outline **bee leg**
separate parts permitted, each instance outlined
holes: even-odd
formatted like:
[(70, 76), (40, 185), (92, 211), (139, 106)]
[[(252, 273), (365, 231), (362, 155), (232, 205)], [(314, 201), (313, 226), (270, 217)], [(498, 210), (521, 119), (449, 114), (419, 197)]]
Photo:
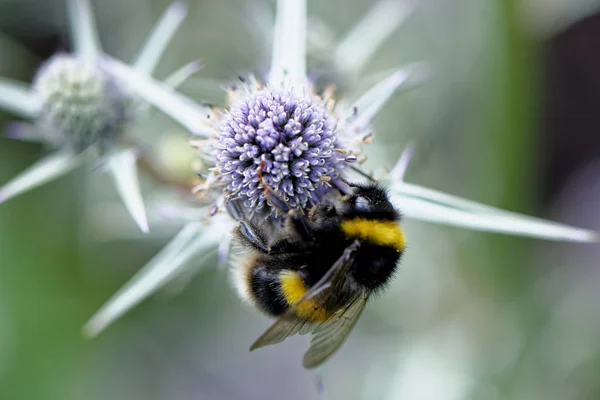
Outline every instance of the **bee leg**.
[(308, 243), (312, 243), (314, 240), (314, 231), (312, 226), (306, 215), (302, 210), (297, 209), (293, 209), (288, 212), (288, 218), (286, 222), (288, 225), (288, 229), (295, 233), (301, 240), (303, 242)]
[(226, 210), (235, 221), (241, 221), (244, 217), (243, 211), (238, 202), (228, 197), (225, 201)]
[(271, 188), (263, 181), (263, 172), (266, 162), (262, 161), (258, 170), (258, 175), (259, 181), (263, 189), (266, 198), (271, 205), (283, 213), (287, 213), (291, 208), (285, 201), (275, 194)]
[(238, 235), (238, 238), (245, 242), (249, 246), (263, 253), (268, 254), (270, 250), (265, 241), (261, 235), (259, 230), (256, 228), (249, 222), (245, 220), (241, 220), (236, 230)]
[(312, 245), (314, 241), (314, 231), (310, 222), (302, 209), (289, 209), (287, 216), (285, 230), (289, 237), (280, 240), (274, 243), (270, 248), (269, 254), (275, 254), (296, 253), (308, 250)]
[(286, 213), (290, 211), (291, 207), (282, 199), (278, 196), (269, 188), (269, 190), (265, 189), (265, 196), (271, 205), (283, 213)]

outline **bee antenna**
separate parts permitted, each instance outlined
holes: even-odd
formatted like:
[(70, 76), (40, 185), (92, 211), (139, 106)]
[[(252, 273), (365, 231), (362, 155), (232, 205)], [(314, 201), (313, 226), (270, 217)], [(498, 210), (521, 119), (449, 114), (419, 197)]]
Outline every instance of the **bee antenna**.
[(377, 181), (372, 177), (357, 167), (353, 166), (350, 166), (351, 169), (362, 176), (366, 178), (372, 182), (377, 183)]
[(357, 187), (358, 185), (354, 183), (350, 182), (349, 181), (345, 179), (340, 176), (337, 179), (343, 183), (349, 186), (350, 187)]

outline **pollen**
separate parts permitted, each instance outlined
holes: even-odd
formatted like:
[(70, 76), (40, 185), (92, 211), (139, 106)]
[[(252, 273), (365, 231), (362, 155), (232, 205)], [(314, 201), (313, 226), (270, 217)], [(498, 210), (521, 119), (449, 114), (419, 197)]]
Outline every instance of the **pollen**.
[(355, 218), (342, 222), (341, 229), (348, 237), (360, 240), (380, 246), (388, 246), (392, 247), (398, 251), (402, 251), (406, 247), (406, 242), (404, 234), (397, 223), (393, 221), (385, 221), (361, 218)]

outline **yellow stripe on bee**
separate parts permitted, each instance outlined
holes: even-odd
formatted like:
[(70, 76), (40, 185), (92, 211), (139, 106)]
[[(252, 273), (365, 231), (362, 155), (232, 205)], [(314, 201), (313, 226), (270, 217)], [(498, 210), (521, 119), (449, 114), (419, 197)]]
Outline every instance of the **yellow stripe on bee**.
[[(286, 302), (291, 306), (295, 304), (305, 295), (308, 290), (302, 278), (297, 272), (288, 270), (280, 273), (280, 283), (282, 295), (283, 295)], [(295, 311), (297, 316), (303, 319), (315, 322), (323, 322), (329, 319), (330, 315), (318, 302), (313, 299), (303, 301), (301, 304), (298, 304)]]
[(349, 220), (341, 222), (341, 229), (348, 237), (364, 241), (381, 246), (389, 246), (394, 248), (398, 251), (402, 251), (406, 247), (406, 242), (404, 234), (397, 223), (393, 221), (384, 221), (357, 217)]

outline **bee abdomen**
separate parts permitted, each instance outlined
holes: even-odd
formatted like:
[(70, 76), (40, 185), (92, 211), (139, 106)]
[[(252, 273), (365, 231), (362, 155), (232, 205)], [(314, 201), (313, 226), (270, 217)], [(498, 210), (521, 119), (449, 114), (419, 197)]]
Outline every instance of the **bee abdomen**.
[[(257, 306), (267, 313), (273, 316), (279, 316), (288, 311), (290, 307), (296, 304), (306, 293), (308, 289), (304, 280), (298, 271), (283, 269), (275, 269), (271, 268), (267, 265), (255, 264), (251, 270), (249, 276), (249, 284), (253, 299)], [(315, 322), (322, 322), (327, 320), (332, 314), (321, 304), (313, 299), (305, 301), (298, 305), (295, 311), (296, 317), (305, 320)]]
[(280, 284), (279, 271), (270, 269), (260, 264), (256, 264), (251, 270), (249, 276), (249, 281), (250, 290), (258, 306), (267, 313), (274, 316), (279, 316), (286, 312), (289, 307), (282, 297), (280, 291)]
[(308, 289), (301, 275), (297, 271), (285, 270), (279, 274), (279, 283), (281, 292), (286, 302), (289, 306), (296, 305), (295, 313), (298, 318), (313, 322), (323, 322), (327, 320), (331, 317), (332, 313), (327, 310), (324, 305), (313, 299), (309, 299), (297, 304), (306, 294)]

